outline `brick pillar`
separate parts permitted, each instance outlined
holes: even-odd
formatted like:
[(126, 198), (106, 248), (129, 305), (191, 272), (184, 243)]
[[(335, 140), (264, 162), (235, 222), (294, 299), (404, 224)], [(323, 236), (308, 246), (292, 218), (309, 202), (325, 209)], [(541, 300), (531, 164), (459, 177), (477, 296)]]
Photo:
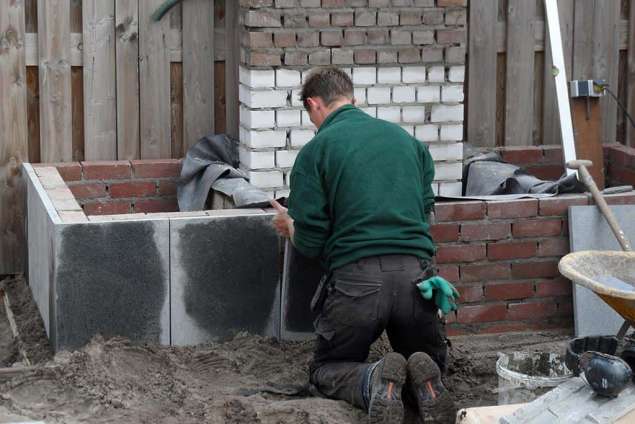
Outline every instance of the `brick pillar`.
[(372, 116), (397, 123), (429, 147), (436, 164), (435, 190), (441, 194), (460, 195), (463, 151), (464, 96), (463, 91), (466, 44), (466, 0), (240, 0), (242, 21), (240, 85), (240, 142), (241, 167), (249, 171), (254, 184), (279, 195), (286, 195), (288, 188), (288, 174), (299, 149), (311, 139), (315, 131), (298, 97), (302, 82), (312, 67), (331, 64), (339, 66), (352, 76), (358, 106)]

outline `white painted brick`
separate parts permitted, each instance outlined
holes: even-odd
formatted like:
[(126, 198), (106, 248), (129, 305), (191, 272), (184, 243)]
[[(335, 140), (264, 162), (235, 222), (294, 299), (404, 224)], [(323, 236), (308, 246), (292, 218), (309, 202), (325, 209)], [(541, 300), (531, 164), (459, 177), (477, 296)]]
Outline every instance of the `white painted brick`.
[(278, 110), (274, 113), (276, 113), (276, 123), (278, 127), (292, 127), (301, 125), (301, 110)]
[(291, 98), (291, 102), (292, 106), (297, 107), (303, 107), (303, 103), (301, 100), (301, 89), (296, 89), (292, 90)]
[(442, 102), (455, 103), (463, 102), (464, 99), (463, 86), (459, 85), (450, 85), (442, 87)]
[(377, 107), (377, 118), (385, 120), (391, 122), (397, 123), (401, 122), (401, 108), (397, 106), (391, 106), (387, 107)]
[(359, 105), (366, 104), (367, 99), (366, 98), (366, 88), (354, 88), (354, 97), (356, 100), (356, 104)]
[(439, 196), (462, 196), (462, 182), (439, 182)]
[(286, 189), (282, 190), (276, 190), (275, 193), (275, 198), (278, 199), (285, 197), (283, 198), (288, 198), (290, 194), (290, 190)]
[(302, 110), (301, 115), (301, 122), (303, 127), (306, 127), (314, 129), (316, 128), (314, 124), (311, 122), (310, 117), (307, 111), (306, 110)]
[(435, 180), (439, 181), (456, 180), (460, 180), (462, 177), (462, 162), (435, 162)]
[(285, 184), (287, 187), (290, 186), (290, 180), (291, 172), (287, 172), (284, 174), (284, 178)]
[(393, 103), (414, 103), (416, 100), (416, 88), (413, 86), (397, 86), (393, 88)]
[(353, 69), (352, 76), (352, 80), (354, 85), (374, 85), (377, 81), (377, 68), (373, 67), (357, 67)]
[(254, 110), (246, 108), (241, 105), (240, 110), (240, 123), (247, 128), (254, 129), (274, 128), (275, 124), (275, 114), (273, 110)]
[(248, 147), (253, 148), (285, 147), (287, 135), (285, 130), (268, 130), (262, 131), (250, 130), (240, 127), (240, 141)]
[(308, 78), (311, 73), (311, 70), (306, 70), (301, 73), (301, 83), (304, 84)]
[(341, 70), (345, 73), (352, 79), (352, 68), (348, 67), (342, 67)]
[(444, 82), (445, 80), (445, 67), (441, 66), (434, 66), (429, 68), (428, 73), (428, 81), (431, 82)]
[(417, 88), (417, 101), (421, 103), (440, 103), (440, 86), (422, 86)]
[(402, 116), (403, 122), (408, 123), (417, 123), (421, 124), (421, 123), (425, 122), (426, 110), (425, 106), (406, 106), (402, 108)]
[(464, 82), (465, 76), (465, 66), (452, 66), (449, 70), (448, 80), (451, 82)]
[(430, 153), (435, 161), (463, 160), (463, 143), (444, 143), (442, 144), (432, 144), (428, 145)]
[(301, 76), (300, 71), (293, 70), (289, 69), (277, 69), (276, 72), (276, 87), (297, 87), (301, 85)]
[(298, 150), (280, 150), (275, 153), (276, 162), (276, 166), (282, 168), (288, 168), (292, 167), (299, 152)]
[(240, 67), (239, 74), (239, 79), (240, 83), (244, 84), (249, 87), (254, 88), (273, 88), (275, 85), (275, 74), (273, 70), (251, 70), (244, 67)]
[(391, 87), (369, 87), (367, 91), (367, 100), (368, 104), (387, 104), (391, 103)]
[(426, 66), (403, 66), (403, 72), (402, 81), (405, 83), (421, 83), (426, 82)]
[(291, 130), (290, 135), (291, 146), (295, 147), (299, 147), (304, 145), (310, 141), (314, 136), (314, 130), (294, 129), (296, 130)]
[(409, 135), (414, 136), (414, 126), (412, 125), (400, 125), (402, 129), (404, 129)]
[(377, 108), (375, 107), (363, 107), (359, 109), (376, 119), (377, 116)]
[(441, 128), (441, 141), (459, 141), (463, 140), (463, 125), (459, 124), (460, 125), (443, 125)]
[(248, 171), (248, 176), (251, 184), (257, 187), (264, 188), (283, 187), (283, 173), (280, 171)]
[(252, 151), (241, 147), (239, 150), (239, 157), (241, 165), (248, 169), (263, 169), (272, 168), (275, 166), (274, 161), (274, 151)]
[(401, 67), (388, 67), (386, 68), (378, 68), (378, 72), (377, 79), (378, 83), (387, 84), (395, 84), (401, 82)]
[(287, 105), (288, 92), (285, 90), (252, 90), (248, 87), (244, 85), (240, 85), (239, 92), (239, 98), (242, 103), (251, 108), (263, 108), (282, 107)]
[(438, 196), (439, 188), (439, 184), (435, 182), (434, 182), (430, 184), (433, 192), (435, 196)]
[(434, 142), (439, 141), (439, 127), (436, 125), (419, 125), (415, 127), (415, 138), (421, 141), (426, 142)]
[(452, 121), (457, 122), (462, 122), (464, 119), (464, 108), (462, 104), (458, 105), (451, 106), (447, 105), (433, 105), (432, 107), (431, 122), (448, 122)]

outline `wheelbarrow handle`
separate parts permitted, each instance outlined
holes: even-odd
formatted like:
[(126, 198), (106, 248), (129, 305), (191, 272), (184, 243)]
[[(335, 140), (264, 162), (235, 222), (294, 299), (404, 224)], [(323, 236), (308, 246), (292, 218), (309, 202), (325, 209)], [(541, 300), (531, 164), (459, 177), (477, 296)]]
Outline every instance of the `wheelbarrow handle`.
[(595, 183), (587, 168), (588, 166), (592, 166), (592, 162), (588, 160), (574, 160), (567, 163), (567, 168), (578, 170), (578, 176), (581, 181), (588, 189), (591, 193), (594, 200), (607, 221), (611, 229), (618, 241), (623, 251), (631, 251), (632, 249), (629, 241), (620, 227), (614, 215), (605, 200), (602, 194)]

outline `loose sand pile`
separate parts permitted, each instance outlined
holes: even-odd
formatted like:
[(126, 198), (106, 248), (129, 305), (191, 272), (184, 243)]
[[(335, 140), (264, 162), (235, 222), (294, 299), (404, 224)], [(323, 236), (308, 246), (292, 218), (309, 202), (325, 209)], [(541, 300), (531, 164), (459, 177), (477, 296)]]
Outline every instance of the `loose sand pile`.
[[(312, 350), (312, 342), (282, 342), (257, 336), (239, 335), (229, 342), (185, 348), (146, 346), (137, 346), (124, 339), (104, 340), (98, 337), (82, 349), (74, 352), (60, 352), (54, 358), (43, 334), (42, 326), (24, 283), (20, 281), (10, 285), (9, 290), (16, 317), (27, 345), (30, 359), (39, 364), (34, 372), (13, 378), (0, 385), (0, 423), (6, 422), (9, 415), (41, 420), (51, 423), (263, 423), (329, 423), (366, 423), (364, 414), (342, 402), (317, 397), (306, 384), (308, 368)], [(497, 350), (559, 350), (568, 335), (560, 333), (462, 338), (454, 341), (447, 383), (462, 407), (496, 404), (498, 383), (494, 366)], [(4, 316), (0, 316), (0, 360), (5, 367), (19, 359), (11, 342), (11, 331), (6, 328)], [(380, 357), (389, 347), (383, 338), (373, 347), (370, 360)], [(407, 422), (415, 422), (409, 411)]]

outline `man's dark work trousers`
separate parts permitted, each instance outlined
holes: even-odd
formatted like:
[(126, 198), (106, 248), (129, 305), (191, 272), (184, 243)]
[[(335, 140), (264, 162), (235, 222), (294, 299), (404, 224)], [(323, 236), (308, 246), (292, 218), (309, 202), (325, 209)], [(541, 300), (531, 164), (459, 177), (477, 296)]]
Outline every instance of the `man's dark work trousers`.
[(366, 408), (362, 393), (363, 382), (370, 365), (365, 363), (372, 343), (386, 330), (393, 349), (407, 358), (414, 352), (425, 352), (435, 360), (443, 372), (446, 368), (447, 348), (444, 329), (439, 320), (435, 302), (423, 299), (415, 284), (434, 275), (430, 262), (413, 256), (398, 255), (368, 257), (334, 270), (328, 285), (328, 294), (315, 322), (317, 343), (313, 361), (310, 367), (311, 381), (321, 393), (331, 398), (344, 400), (361, 408)]

